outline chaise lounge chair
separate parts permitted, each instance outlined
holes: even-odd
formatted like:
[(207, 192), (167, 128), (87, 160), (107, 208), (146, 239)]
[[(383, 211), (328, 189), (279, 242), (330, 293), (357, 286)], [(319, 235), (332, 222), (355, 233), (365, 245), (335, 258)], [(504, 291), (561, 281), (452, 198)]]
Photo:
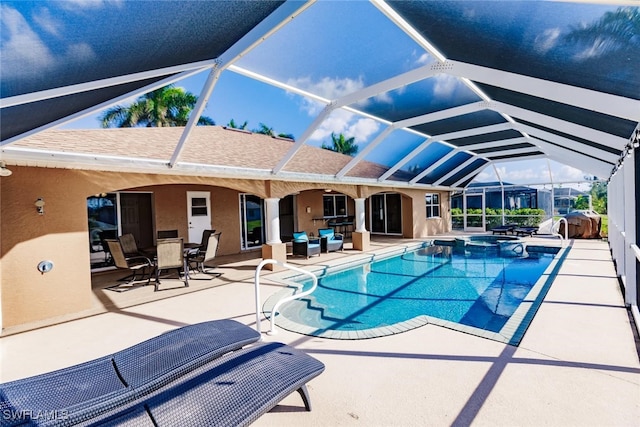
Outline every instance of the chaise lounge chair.
[(506, 235), (508, 233), (513, 233), (513, 231), (517, 226), (517, 224), (505, 224), (507, 225), (503, 225), (495, 227), (491, 229), (493, 235), (494, 234), (502, 234)]
[(257, 343), (261, 335), (253, 329), (233, 320), (226, 319), (195, 324), (173, 330), (108, 356), (52, 372), (1, 384), (2, 408), (16, 416), (3, 420), (2, 426), (35, 425), (80, 425), (233, 426), (250, 424), (279, 403), (282, 399), (295, 391), (299, 391), (307, 411), (311, 409), (306, 383), (324, 371), (324, 365), (313, 357), (280, 343)]
[(519, 227), (515, 228), (512, 232), (517, 235), (520, 236), (529, 236), (531, 237), (532, 235), (537, 233), (539, 229), (539, 227), (535, 226), (530, 226), (532, 227), (526, 226), (528, 227)]

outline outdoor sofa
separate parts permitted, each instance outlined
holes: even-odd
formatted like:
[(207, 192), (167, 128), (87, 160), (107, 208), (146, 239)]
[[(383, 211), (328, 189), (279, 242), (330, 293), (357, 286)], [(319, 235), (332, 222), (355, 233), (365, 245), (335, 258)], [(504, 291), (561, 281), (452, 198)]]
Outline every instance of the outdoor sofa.
[(324, 365), (314, 358), (281, 343), (258, 342), (261, 335), (251, 328), (233, 320), (216, 320), (178, 328), (130, 347), (111, 355), (48, 373), (0, 384), (1, 426), (35, 425), (56, 426), (82, 425), (143, 426), (227, 426), (248, 425), (275, 406), (285, 397), (295, 391), (300, 392), (307, 410), (311, 408), (305, 384), (324, 370)]

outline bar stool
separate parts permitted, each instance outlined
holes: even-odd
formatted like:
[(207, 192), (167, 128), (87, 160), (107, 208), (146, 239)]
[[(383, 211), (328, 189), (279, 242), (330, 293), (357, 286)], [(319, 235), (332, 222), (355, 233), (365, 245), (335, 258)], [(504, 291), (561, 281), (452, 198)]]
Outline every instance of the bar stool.
[(334, 233), (339, 233), (340, 231), (339, 227), (340, 228), (342, 224), (338, 222), (338, 218), (332, 218), (328, 220), (327, 225), (328, 227), (333, 229)]
[(352, 231), (353, 233), (354, 227), (354, 223), (355, 217), (353, 216), (349, 216), (344, 219), (342, 223), (343, 234), (347, 237), (351, 236)]

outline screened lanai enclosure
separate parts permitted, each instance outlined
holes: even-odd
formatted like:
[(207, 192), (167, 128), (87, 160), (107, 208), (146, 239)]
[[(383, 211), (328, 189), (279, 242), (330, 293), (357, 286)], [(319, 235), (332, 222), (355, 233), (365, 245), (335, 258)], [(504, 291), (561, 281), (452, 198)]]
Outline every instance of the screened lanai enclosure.
[[(334, 1), (33, 1), (2, 1), (1, 78), (1, 158), (4, 165), (107, 170), (205, 176), (232, 176), (314, 182), (444, 190), (477, 204), (483, 182), (493, 191), (508, 192), (511, 185), (525, 186), (547, 196), (536, 198), (537, 207), (546, 202), (554, 215), (553, 189), (583, 182), (585, 177), (608, 182), (609, 238), (627, 302), (638, 320), (638, 199), (639, 168), (636, 149), (640, 144), (640, 9), (635, 1)], [(105, 155), (90, 149), (91, 155), (61, 150), (55, 146), (22, 148), (21, 139), (54, 128), (100, 127), (95, 117), (105, 110), (170, 84), (187, 88), (199, 97), (171, 153), (138, 157)], [(271, 169), (232, 168), (181, 161), (199, 117), (208, 115), (221, 125), (250, 118), (280, 133), (295, 137), (289, 149)], [(336, 172), (300, 170), (291, 166), (305, 145), (319, 146), (330, 141), (331, 133), (353, 137), (357, 148), (350, 161)], [(375, 177), (362, 166), (365, 161), (384, 166)], [(523, 190), (513, 198), (513, 204), (533, 203)]]

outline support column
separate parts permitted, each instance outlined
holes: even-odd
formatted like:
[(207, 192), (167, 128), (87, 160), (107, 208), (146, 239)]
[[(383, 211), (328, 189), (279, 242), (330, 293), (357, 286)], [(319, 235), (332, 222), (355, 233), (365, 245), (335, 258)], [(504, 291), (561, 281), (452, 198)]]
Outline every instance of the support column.
[(352, 242), (354, 250), (366, 251), (370, 249), (370, 232), (366, 230), (365, 223), (365, 198), (354, 198), (355, 206), (355, 230), (352, 234)]
[[(280, 198), (267, 198), (265, 201), (266, 233), (266, 242), (262, 247), (262, 255), (263, 259), (274, 259), (279, 261), (286, 262), (286, 244), (281, 241), (280, 236), (279, 207)], [(263, 267), (266, 269), (273, 270), (277, 268), (277, 266), (273, 264), (267, 264)]]

